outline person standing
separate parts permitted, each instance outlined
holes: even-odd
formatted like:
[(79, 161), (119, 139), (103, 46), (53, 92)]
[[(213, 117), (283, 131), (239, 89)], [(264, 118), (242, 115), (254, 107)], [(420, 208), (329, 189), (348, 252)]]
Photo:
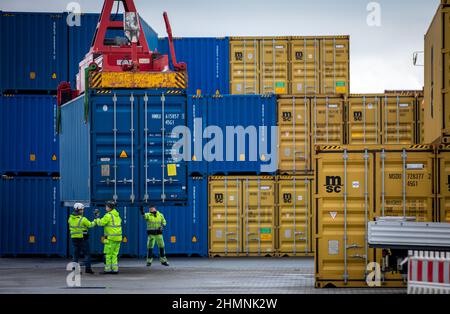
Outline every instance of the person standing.
[(91, 261), (88, 229), (96, 226), (96, 223), (88, 220), (84, 215), (84, 205), (80, 203), (75, 203), (73, 212), (70, 216), (68, 220), (70, 235), (74, 249), (73, 260), (74, 263), (79, 263), (80, 256), (84, 254), (85, 262), (84, 261), (85, 268), (85, 272), (89, 274), (94, 274), (94, 273), (91, 267)]
[(113, 201), (108, 201), (105, 207), (106, 211), (105, 215), (101, 218), (99, 218), (100, 214), (97, 208), (95, 211), (95, 214), (97, 218), (94, 220), (97, 225), (104, 227), (104, 249), (105, 259), (104, 274), (118, 274), (119, 270), (118, 257), (122, 240), (122, 229), (121, 225), (122, 221), (118, 211), (116, 209), (116, 203)]
[(163, 230), (167, 224), (163, 214), (157, 211), (155, 207), (150, 207), (150, 213), (144, 213), (144, 207), (140, 207), (141, 216), (142, 215), (146, 221), (147, 225), (147, 233), (148, 237), (147, 246), (147, 266), (150, 267), (152, 263), (153, 259), (153, 250), (156, 243), (159, 249), (159, 255), (161, 264), (165, 266), (169, 266), (168, 261), (165, 254), (165, 246), (163, 236)]

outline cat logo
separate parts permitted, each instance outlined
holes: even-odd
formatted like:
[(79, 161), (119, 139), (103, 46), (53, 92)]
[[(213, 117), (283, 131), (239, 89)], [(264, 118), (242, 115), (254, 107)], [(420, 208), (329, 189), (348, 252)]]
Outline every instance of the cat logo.
[(283, 195), (283, 199), (284, 203), (290, 204), (291, 202), (292, 204), (292, 194), (290, 193), (284, 193)]
[(235, 56), (236, 61), (243, 61), (243, 53), (241, 52), (237, 52), (236, 51)]
[(341, 192), (342, 184), (342, 178), (339, 176), (327, 176), (326, 179), (326, 183), (325, 185), (327, 194), (328, 193), (339, 193)]
[(297, 51), (296, 50), (295, 55), (296, 60), (303, 60), (303, 52), (301, 51)]
[(284, 122), (288, 122), (292, 121), (292, 113), (290, 112), (283, 112), (282, 114), (282, 118)]
[(354, 119), (355, 122), (360, 121), (362, 121), (362, 112), (358, 111), (356, 111), (353, 113)]
[(221, 193), (216, 193), (215, 196), (215, 202), (218, 203), (222, 204), (224, 199), (224, 195)]

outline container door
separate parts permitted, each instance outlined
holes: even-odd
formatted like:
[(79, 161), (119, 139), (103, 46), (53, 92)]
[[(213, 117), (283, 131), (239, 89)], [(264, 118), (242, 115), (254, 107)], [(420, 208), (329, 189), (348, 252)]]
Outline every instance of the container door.
[(383, 102), (382, 114), (383, 118), (383, 144), (415, 144), (415, 121), (416, 99), (415, 97), (407, 97), (397, 96), (391, 97), (385, 96)]
[(282, 173), (290, 174), (293, 173), (307, 172), (311, 170), (311, 142), (309, 130), (310, 122), (310, 110), (309, 99), (305, 97), (278, 98), (278, 107), (279, 135), (278, 139), (279, 147), (279, 168)]
[(383, 216), (400, 216), (415, 217), (417, 221), (428, 222), (433, 222), (433, 202), (434, 198), (433, 177), (433, 154), (425, 151), (408, 151), (384, 151), (377, 153), (377, 160), (378, 166), (377, 175), (377, 190), (379, 194), (377, 198), (378, 206), (377, 204), (378, 215)]
[(94, 202), (103, 202), (109, 200), (115, 200), (122, 203), (133, 203), (139, 199), (138, 180), (139, 171), (137, 171), (138, 159), (138, 118), (139, 98), (134, 95), (127, 92), (128, 93), (114, 93), (103, 96), (95, 95), (92, 99), (92, 125), (95, 126), (91, 131), (92, 141), (92, 146), (91, 159), (93, 188), (92, 198)]
[(207, 108), (208, 110), (208, 98), (193, 96), (188, 96), (187, 125), (191, 133), (191, 155), (190, 153), (191, 160), (187, 163), (188, 173), (189, 176), (194, 175), (207, 175), (208, 171), (208, 164), (203, 153), (203, 130), (205, 130), (208, 125)]
[(318, 167), (316, 189), (317, 195), (316, 204), (317, 222), (316, 265), (316, 276), (318, 281), (331, 282), (340, 282), (344, 284), (348, 284), (353, 281), (365, 282), (365, 272), (366, 266), (373, 256), (366, 243), (367, 229), (367, 222), (373, 218), (373, 183), (374, 179), (373, 156), (367, 152), (357, 153), (337, 152), (325, 153), (318, 156)]
[(176, 137), (172, 130), (178, 126), (186, 126), (186, 97), (180, 96), (168, 96), (164, 95), (154, 96), (144, 95), (141, 100), (142, 115), (140, 115), (141, 121), (141, 129), (140, 133), (142, 152), (142, 166), (139, 170), (143, 177), (141, 181), (142, 197), (142, 201), (162, 203), (169, 201), (185, 200), (187, 196), (186, 191), (186, 162), (182, 160), (181, 154), (177, 153), (178, 149), (174, 145), (182, 136)]
[(261, 94), (288, 94), (288, 40), (264, 39), (260, 40), (260, 54), (261, 68), (260, 70)]
[(210, 243), (209, 248), (210, 255), (227, 256), (227, 255), (234, 256), (239, 255), (242, 251), (242, 222), (241, 181), (238, 179), (227, 179), (225, 176), (209, 181), (209, 233), (210, 231), (209, 239)]
[(321, 94), (326, 95), (341, 94), (345, 94), (349, 93), (349, 38), (323, 38), (321, 41)]
[(342, 98), (325, 98), (313, 97), (311, 106), (313, 111), (312, 114), (313, 139), (312, 140), (314, 145), (340, 145), (344, 143), (343, 122), (343, 117), (344, 103)]
[(380, 132), (379, 113), (381, 98), (377, 96), (355, 96), (349, 98), (348, 115), (348, 127), (349, 133), (348, 140), (350, 145), (367, 144), (380, 144)]
[(231, 67), (231, 90), (232, 94), (239, 94), (243, 95), (252, 94), (259, 94), (260, 89), (259, 88), (259, 40), (232, 39), (230, 42), (231, 61), (230, 59)]
[(260, 256), (271, 255), (275, 253), (275, 182), (272, 177), (263, 177), (256, 179), (246, 179), (242, 181), (243, 220), (244, 232), (243, 243), (244, 247), (242, 252), (248, 255), (255, 255)]
[(290, 41), (290, 56), (291, 78), (291, 88), (290, 90), (292, 94), (307, 94), (314, 95), (320, 93), (320, 89), (319, 80), (320, 76), (319, 71), (320, 63), (319, 59), (320, 43), (319, 39), (294, 39)]
[(312, 201), (311, 197), (312, 189), (311, 180), (307, 178), (287, 177), (281, 177), (278, 183), (278, 198), (279, 202), (278, 223), (278, 249), (281, 255), (299, 255), (311, 253), (312, 233), (312, 214), (311, 205)]

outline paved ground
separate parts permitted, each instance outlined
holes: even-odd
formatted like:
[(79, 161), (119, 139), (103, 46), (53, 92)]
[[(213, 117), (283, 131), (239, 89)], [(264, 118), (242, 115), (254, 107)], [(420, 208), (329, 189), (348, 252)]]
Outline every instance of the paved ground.
[(281, 294), (324, 293), (328, 294), (345, 293), (406, 293), (405, 289), (314, 289), (313, 264), (313, 258), (253, 259), (228, 259), (174, 258), (170, 259), (171, 266), (167, 268), (156, 263), (150, 269), (145, 267), (143, 260), (133, 259), (121, 259), (121, 265), (120, 274), (116, 276), (98, 274), (102, 269), (100, 264), (96, 264), (94, 268), (97, 274), (93, 275), (82, 275), (81, 288), (67, 288), (66, 279), (69, 272), (65, 270), (68, 260), (60, 259), (19, 259), (0, 258), (0, 293), (152, 293), (187, 294), (239, 294), (244, 293), (259, 294)]

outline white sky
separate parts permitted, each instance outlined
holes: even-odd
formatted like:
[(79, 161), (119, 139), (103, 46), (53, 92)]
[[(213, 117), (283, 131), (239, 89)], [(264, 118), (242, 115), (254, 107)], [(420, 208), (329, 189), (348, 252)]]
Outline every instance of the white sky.
[[(134, 0), (140, 14), (162, 37), (166, 35), (162, 15), (162, 11), (168, 11), (175, 37), (247, 36), (318, 35), (351, 35), (351, 93), (369, 93), (382, 92), (386, 89), (421, 89), (423, 85), (423, 67), (414, 67), (412, 61), (412, 56), (414, 51), (423, 51), (424, 36), (441, 0), (376, 0), (380, 7), (380, 16), (381, 26), (368, 26), (367, 21), (367, 5), (372, 1), (364, 0), (199, 0)], [(0, 11), (30, 11), (49, 12), (64, 11), (70, 1), (62, 0), (0, 0)], [(78, 0), (83, 12), (100, 12), (104, 0)]]

